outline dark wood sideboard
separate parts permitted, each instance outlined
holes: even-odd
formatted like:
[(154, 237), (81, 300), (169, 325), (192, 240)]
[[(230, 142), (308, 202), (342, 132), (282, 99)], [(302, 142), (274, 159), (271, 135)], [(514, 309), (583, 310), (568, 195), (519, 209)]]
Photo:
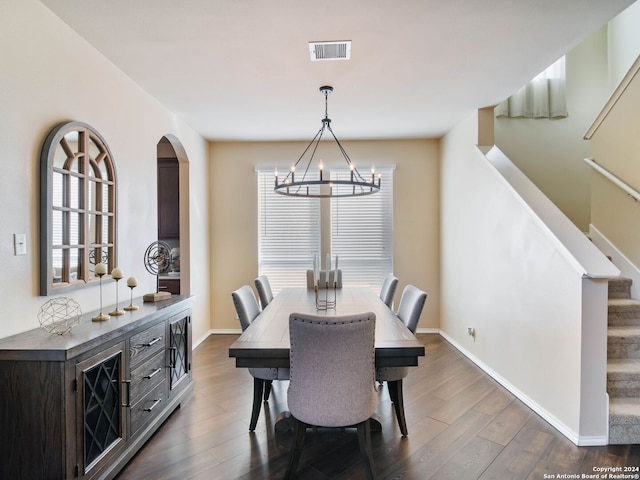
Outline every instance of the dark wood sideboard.
[(176, 408), (191, 397), (194, 386), (192, 376), (191, 299), (187, 297), (174, 295), (170, 299), (154, 303), (143, 303), (141, 299), (133, 299), (140, 308), (102, 322), (91, 322), (97, 311), (82, 315), (80, 324), (65, 335), (51, 334), (40, 328), (0, 339), (0, 478), (75, 479), (113, 478)]

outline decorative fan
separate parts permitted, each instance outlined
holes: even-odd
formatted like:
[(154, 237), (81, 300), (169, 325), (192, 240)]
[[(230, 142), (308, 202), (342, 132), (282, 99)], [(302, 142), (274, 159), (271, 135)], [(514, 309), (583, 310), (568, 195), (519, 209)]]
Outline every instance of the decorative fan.
[(167, 270), (172, 263), (171, 248), (166, 242), (160, 241), (154, 241), (147, 248), (144, 255), (144, 263), (145, 267), (149, 273), (156, 276), (156, 292), (143, 295), (143, 300), (146, 302), (153, 302), (170, 298), (171, 294), (168, 292), (159, 292), (159, 274)]

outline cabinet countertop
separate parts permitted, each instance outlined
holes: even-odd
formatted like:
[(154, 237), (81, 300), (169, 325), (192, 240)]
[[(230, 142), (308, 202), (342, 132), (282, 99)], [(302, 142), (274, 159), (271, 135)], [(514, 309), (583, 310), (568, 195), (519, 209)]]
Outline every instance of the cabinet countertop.
[[(95, 345), (103, 343), (111, 337), (115, 338), (157, 319), (160, 315), (173, 313), (190, 306), (192, 299), (188, 296), (172, 295), (169, 299), (156, 302), (143, 302), (142, 298), (135, 298), (133, 304), (140, 308), (134, 311), (125, 311), (125, 315), (117, 316), (111, 316), (109, 320), (94, 323), (91, 319), (100, 312), (97, 310), (83, 314), (80, 319), (80, 323), (69, 332), (61, 335), (49, 333), (41, 327), (0, 339), (0, 360), (45, 361), (65, 361), (93, 348)], [(115, 306), (103, 307), (102, 312), (108, 312)]]

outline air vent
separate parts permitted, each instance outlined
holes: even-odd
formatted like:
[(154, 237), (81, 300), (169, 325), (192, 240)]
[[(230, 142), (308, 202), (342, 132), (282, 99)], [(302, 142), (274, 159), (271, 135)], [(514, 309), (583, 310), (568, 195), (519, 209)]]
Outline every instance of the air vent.
[(351, 41), (335, 41), (333, 42), (309, 42), (309, 48), (311, 61), (342, 60), (346, 60), (350, 59), (351, 47)]

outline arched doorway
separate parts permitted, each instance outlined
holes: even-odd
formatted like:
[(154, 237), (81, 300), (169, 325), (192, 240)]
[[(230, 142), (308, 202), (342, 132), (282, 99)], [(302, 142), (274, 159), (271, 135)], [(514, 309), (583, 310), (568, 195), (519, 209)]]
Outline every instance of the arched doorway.
[(158, 225), (158, 240), (167, 243), (171, 250), (171, 264), (159, 277), (159, 285), (160, 291), (167, 291), (173, 294), (190, 295), (190, 277), (189, 212), (188, 194), (189, 182), (188, 160), (184, 149), (178, 139), (172, 135), (166, 135), (161, 138), (157, 145)]

